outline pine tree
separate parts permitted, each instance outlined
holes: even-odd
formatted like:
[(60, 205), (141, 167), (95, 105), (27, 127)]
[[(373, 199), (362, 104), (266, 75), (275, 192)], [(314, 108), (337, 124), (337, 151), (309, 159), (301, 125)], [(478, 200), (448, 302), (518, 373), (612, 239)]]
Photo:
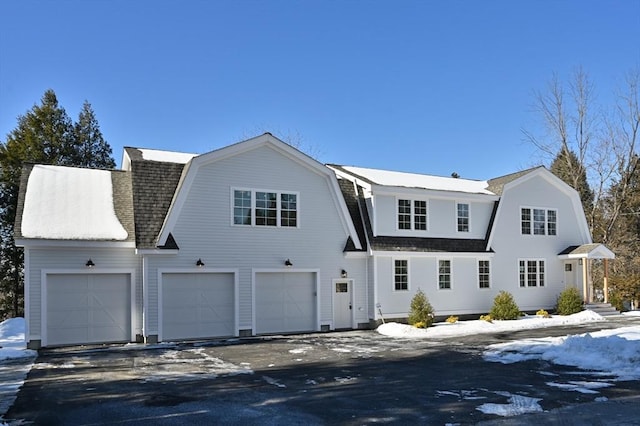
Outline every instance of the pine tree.
[(94, 112), (89, 102), (85, 101), (84, 103), (77, 122), (74, 127), (74, 141), (76, 145), (73, 162), (74, 164), (87, 167), (110, 168), (115, 168), (115, 162), (111, 156), (112, 152), (111, 147), (104, 139)]
[(594, 199), (594, 195), (588, 184), (585, 165), (580, 163), (577, 155), (573, 151), (562, 148), (555, 158), (550, 167), (551, 172), (573, 188), (578, 192), (585, 212), (591, 211)]
[(40, 103), (18, 118), (18, 126), (7, 135), (5, 142), (0, 142), (0, 238), (0, 321), (6, 317), (23, 316), (23, 251), (16, 247), (13, 235), (20, 179), (24, 162), (56, 165), (72, 165), (113, 168), (115, 164), (110, 155), (111, 149), (102, 137), (94, 113), (86, 102), (76, 125), (59, 104), (54, 90), (46, 90)]

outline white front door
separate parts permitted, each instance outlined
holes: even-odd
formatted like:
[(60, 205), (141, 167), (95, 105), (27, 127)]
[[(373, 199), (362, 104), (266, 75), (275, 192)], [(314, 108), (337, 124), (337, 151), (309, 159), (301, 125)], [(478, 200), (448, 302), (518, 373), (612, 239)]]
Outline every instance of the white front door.
[(334, 328), (339, 329), (352, 328), (352, 308), (351, 293), (352, 283), (348, 280), (334, 281), (334, 295), (333, 299), (334, 303)]
[(564, 263), (565, 284), (565, 288), (573, 287), (577, 287), (576, 274), (576, 266), (575, 262), (568, 261)]

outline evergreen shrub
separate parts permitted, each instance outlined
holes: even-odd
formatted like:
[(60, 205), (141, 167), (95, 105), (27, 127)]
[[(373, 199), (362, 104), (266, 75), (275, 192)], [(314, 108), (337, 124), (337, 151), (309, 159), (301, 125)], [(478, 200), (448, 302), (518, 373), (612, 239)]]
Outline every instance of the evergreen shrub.
[(426, 328), (432, 326), (434, 319), (434, 314), (433, 309), (422, 289), (418, 289), (411, 302), (408, 320), (409, 324), (416, 326), (423, 325), (421, 328)]
[(520, 310), (518, 306), (515, 302), (512, 295), (508, 292), (503, 290), (495, 297), (493, 306), (489, 314), (493, 319), (500, 320), (514, 320), (520, 318)]
[(555, 309), (557, 314), (562, 315), (569, 315), (583, 311), (583, 302), (581, 297), (576, 287), (569, 287), (562, 292), (558, 297)]

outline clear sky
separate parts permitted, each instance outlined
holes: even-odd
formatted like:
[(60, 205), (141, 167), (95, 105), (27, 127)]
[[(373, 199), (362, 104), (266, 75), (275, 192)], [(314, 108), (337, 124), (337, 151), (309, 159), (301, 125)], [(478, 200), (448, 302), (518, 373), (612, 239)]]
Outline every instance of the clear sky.
[(523, 140), (522, 128), (535, 131), (541, 123), (531, 110), (534, 91), (543, 89), (554, 72), (567, 81), (572, 71), (581, 65), (597, 86), (598, 99), (606, 103), (627, 72), (640, 65), (640, 0), (576, 0), (394, 1), (368, 0), (325, 1), (267, 0), (206, 1), (128, 0), (59, 1), (1, 0), (0, 5), (0, 141), (17, 125), (17, 117), (39, 102), (45, 90), (51, 88), (74, 121), (85, 99), (92, 104), (104, 136), (114, 150), (114, 158), (120, 163), (123, 145), (201, 153), (268, 131), (278, 135), (300, 137), (322, 162), (449, 176), (454, 171), (467, 178), (489, 179), (540, 163), (532, 147)]

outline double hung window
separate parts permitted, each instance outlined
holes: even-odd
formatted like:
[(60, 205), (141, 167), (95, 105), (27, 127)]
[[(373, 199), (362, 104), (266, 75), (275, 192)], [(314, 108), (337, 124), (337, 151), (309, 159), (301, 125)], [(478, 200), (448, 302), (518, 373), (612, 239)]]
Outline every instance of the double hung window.
[(520, 287), (537, 287), (535, 286), (543, 287), (545, 284), (545, 261), (543, 260), (529, 259), (531, 260), (519, 260), (519, 283)]
[(404, 259), (394, 260), (394, 286), (395, 290), (408, 290), (408, 260)]
[(457, 232), (469, 232), (469, 222), (470, 218), (469, 213), (469, 204), (465, 203), (457, 203)]
[(451, 260), (438, 260), (438, 281), (439, 289), (451, 289)]
[(552, 236), (557, 235), (557, 210), (534, 208), (528, 208), (521, 208), (521, 233), (524, 235), (548, 235)]
[(490, 264), (489, 260), (478, 260), (478, 276), (479, 288), (490, 288)]
[(397, 226), (399, 230), (427, 230), (427, 202), (424, 200), (398, 199), (397, 202)]

